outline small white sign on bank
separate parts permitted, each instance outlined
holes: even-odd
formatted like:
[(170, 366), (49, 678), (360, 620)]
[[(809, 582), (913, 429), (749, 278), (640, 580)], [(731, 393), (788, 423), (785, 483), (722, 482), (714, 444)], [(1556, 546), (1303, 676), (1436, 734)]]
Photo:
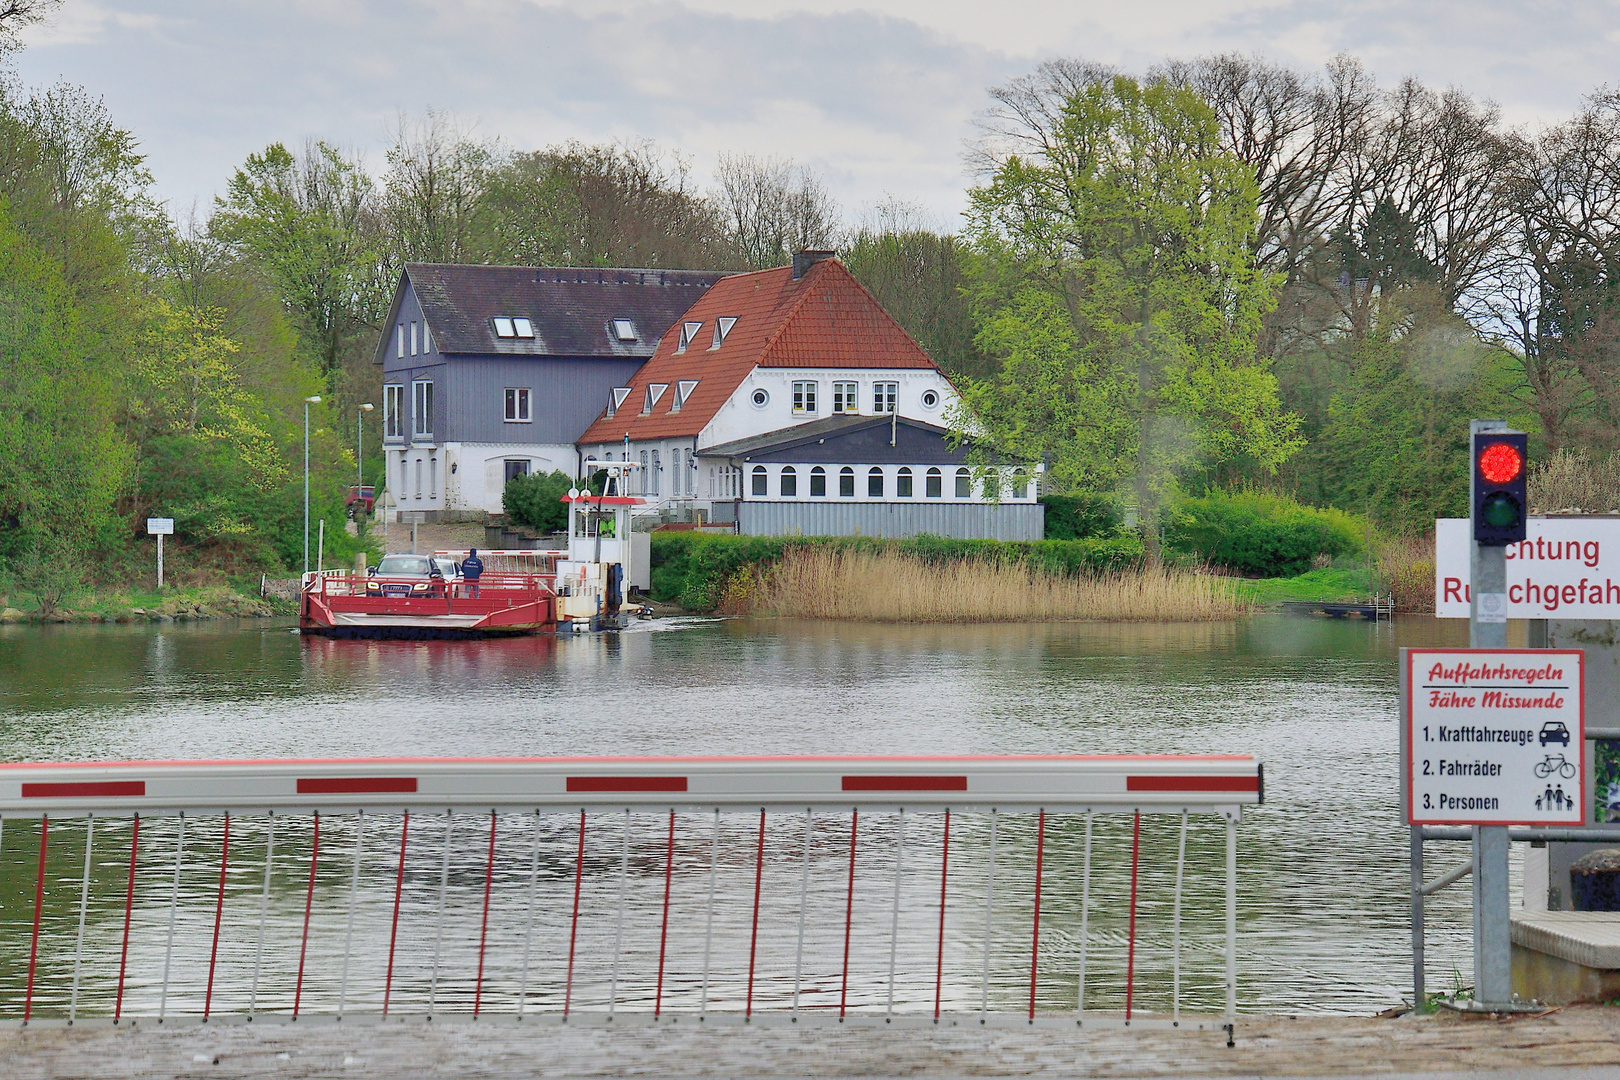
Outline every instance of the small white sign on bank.
[(1584, 712), (1584, 655), (1580, 650), (1402, 649), (1402, 783), (1407, 822), (1414, 825), (1515, 825), (1582, 824), (1588, 804)]
[[(1527, 520), (1526, 540), (1505, 547), (1507, 589), (1484, 622), (1512, 619), (1620, 619), (1620, 517), (1532, 517)], [(1468, 519), (1438, 519), (1436, 523), (1435, 608), (1438, 618), (1470, 618), (1471, 572), (1471, 538)]]

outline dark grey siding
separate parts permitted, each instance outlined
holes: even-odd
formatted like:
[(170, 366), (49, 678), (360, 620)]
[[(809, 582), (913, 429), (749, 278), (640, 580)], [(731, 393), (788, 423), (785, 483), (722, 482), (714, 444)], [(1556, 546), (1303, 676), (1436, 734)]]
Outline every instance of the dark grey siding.
[(827, 503), (742, 501), (736, 503), (739, 534), (763, 536), (831, 536), (860, 535), (885, 538), (897, 538), (928, 534), (954, 538), (1023, 541), (1044, 539), (1044, 505), (1025, 503), (988, 504), (976, 503), (908, 503), (884, 502)]
[[(574, 443), (606, 407), (612, 387), (625, 385), (644, 362), (641, 358), (589, 358), (454, 356), (446, 360), (438, 408), (448, 430), (440, 439), (464, 442), (559, 444)], [(507, 387), (531, 389), (531, 423), (505, 423), (505, 391)]]

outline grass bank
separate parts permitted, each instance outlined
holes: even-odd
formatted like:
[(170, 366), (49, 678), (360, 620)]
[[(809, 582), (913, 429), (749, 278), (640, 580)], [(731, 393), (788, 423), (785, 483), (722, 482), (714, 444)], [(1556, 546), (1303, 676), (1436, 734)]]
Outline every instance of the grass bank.
[(788, 550), (780, 561), (730, 584), (721, 606), (739, 614), (881, 622), (1092, 621), (1208, 621), (1234, 618), (1245, 610), (1228, 579), (1176, 570), (1124, 569), (1064, 576), (1017, 563), (970, 559), (939, 565), (900, 551), (799, 548)]
[(166, 589), (162, 592), (121, 589), (116, 588), (75, 594), (51, 605), (42, 605), (37, 597), (21, 595), (0, 596), (0, 624), (41, 623), (109, 623), (178, 622), (224, 618), (255, 618), (296, 613), (296, 604), (258, 596), (247, 590), (237, 591), (228, 586), (206, 586), (183, 589)]

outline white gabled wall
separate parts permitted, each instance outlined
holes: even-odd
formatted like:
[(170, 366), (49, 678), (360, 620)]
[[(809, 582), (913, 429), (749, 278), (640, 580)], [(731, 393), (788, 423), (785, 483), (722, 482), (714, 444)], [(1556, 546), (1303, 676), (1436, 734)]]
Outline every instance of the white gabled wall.
[[(696, 439), (699, 449), (780, 430), (837, 415), (833, 411), (833, 382), (853, 382), (858, 384), (858, 415), (869, 416), (878, 415), (874, 408), (874, 385), (879, 382), (898, 382), (898, 415), (938, 426), (946, 426), (947, 411), (957, 402), (957, 394), (942, 372), (935, 369), (801, 369), (756, 367), (740, 384)], [(793, 411), (793, 383), (812, 382), (816, 385), (816, 412), (802, 413)], [(764, 389), (768, 400), (763, 407), (753, 404), (754, 391)], [(932, 390), (938, 399), (932, 408), (924, 405), (924, 394)]]

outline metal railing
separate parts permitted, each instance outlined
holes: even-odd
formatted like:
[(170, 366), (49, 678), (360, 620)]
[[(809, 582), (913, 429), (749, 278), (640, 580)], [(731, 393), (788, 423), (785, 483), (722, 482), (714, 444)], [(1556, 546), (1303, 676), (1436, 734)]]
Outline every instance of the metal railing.
[[(0, 1024), (508, 1018), (557, 1023), (993, 1023), (1233, 1027), (1236, 1005), (1236, 827), (1243, 807), (1261, 801), (1262, 768), (1252, 757), (649, 758), (297, 761), (0, 766)], [(1141, 932), (1148, 918), (1169, 929), (1169, 946)], [(1140, 895), (1156, 884), (1171, 894), (1150, 905)]]

